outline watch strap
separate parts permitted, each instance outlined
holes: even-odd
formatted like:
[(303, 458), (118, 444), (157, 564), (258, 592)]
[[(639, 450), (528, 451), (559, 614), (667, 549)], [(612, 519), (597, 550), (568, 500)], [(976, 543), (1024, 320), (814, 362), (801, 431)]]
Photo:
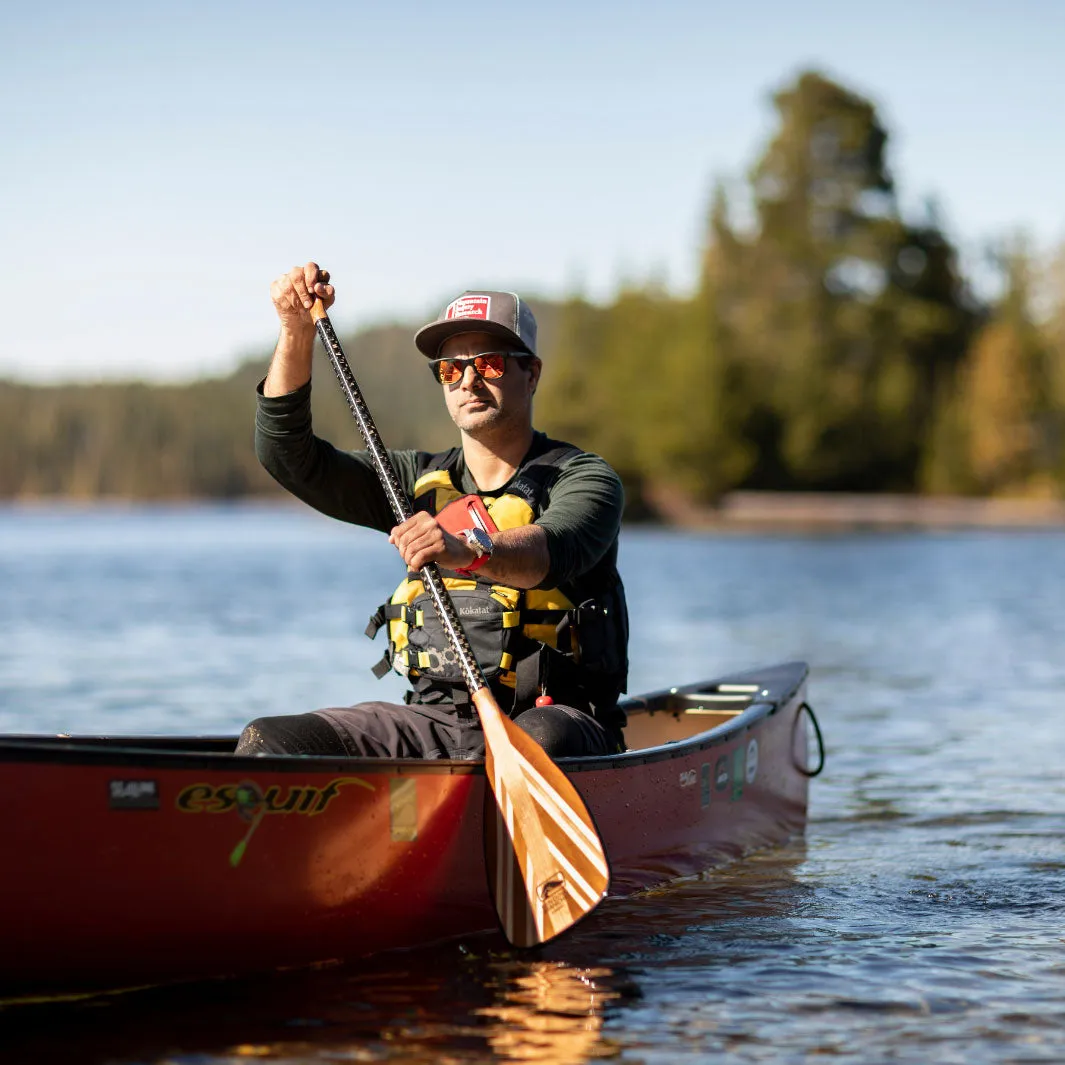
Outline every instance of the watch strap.
[(465, 529), (461, 532), (468, 545), (478, 551), (478, 555), (468, 566), (456, 569), (457, 573), (466, 576), (470, 575), (485, 564), (492, 557), (491, 540), (487, 551), (481, 540), (473, 530)]

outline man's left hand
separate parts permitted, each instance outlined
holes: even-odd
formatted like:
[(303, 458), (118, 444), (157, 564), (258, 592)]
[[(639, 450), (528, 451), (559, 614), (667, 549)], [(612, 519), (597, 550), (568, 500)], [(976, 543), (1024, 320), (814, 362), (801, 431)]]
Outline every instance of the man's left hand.
[(473, 549), (465, 542), (445, 531), (434, 517), (424, 512), (417, 512), (409, 519), (391, 530), (389, 542), (396, 546), (409, 570), (416, 571), (433, 561), (443, 569), (454, 570), (471, 565), (477, 557)]

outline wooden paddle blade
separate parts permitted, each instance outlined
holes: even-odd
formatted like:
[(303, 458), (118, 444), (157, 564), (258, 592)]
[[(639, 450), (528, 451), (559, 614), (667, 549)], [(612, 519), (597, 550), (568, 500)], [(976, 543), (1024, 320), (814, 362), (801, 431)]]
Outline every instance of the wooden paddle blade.
[[(501, 719), (509, 744), (501, 759), (487, 750), (486, 769), (492, 793), (485, 793), (485, 850), (490, 889), (507, 939), (516, 946), (529, 947), (544, 943), (566, 930), (596, 907), (609, 890), (609, 866), (591, 816), (575, 787), (535, 740), (507, 718)], [(513, 788), (526, 792), (516, 803), (526, 802), (530, 816), (516, 818)]]

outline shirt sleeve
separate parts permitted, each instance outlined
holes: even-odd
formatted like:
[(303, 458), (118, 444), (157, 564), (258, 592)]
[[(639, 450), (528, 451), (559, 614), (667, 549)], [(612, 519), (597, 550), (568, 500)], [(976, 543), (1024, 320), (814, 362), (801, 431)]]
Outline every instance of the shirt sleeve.
[[(278, 397), (266, 397), (261, 382), (258, 387), (255, 432), (256, 455), (264, 468), (287, 491), (324, 514), (340, 520), (388, 532), (396, 522), (367, 451), (348, 452), (339, 450), (313, 433), (311, 419), (311, 382), (292, 392)], [(413, 451), (388, 451), (402, 488), (409, 498), (412, 492), (418, 453)]]
[(619, 476), (604, 459), (591, 453), (582, 453), (567, 461), (549, 492), (548, 503), (535, 523), (545, 528), (551, 568), (542, 586), (554, 587), (582, 576), (596, 565), (616, 541), (620, 530), (624, 501), (624, 492)]

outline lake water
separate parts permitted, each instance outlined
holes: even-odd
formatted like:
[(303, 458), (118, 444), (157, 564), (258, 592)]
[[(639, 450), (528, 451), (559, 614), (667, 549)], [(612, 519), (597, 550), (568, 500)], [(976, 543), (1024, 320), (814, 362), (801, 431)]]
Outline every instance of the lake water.
[[(632, 612), (632, 690), (637, 692), (797, 657), (811, 663), (810, 697), (826, 735), (829, 765), (811, 787), (811, 820), (805, 840), (638, 898), (608, 901), (573, 934), (532, 957), (510, 950), (498, 935), (386, 956), (337, 969), (147, 991), (85, 1002), (0, 1008), (0, 1061), (217, 1063), (238, 1061), (583, 1062), (605, 1057), (627, 1062), (1021, 1062), (1065, 1060), (1065, 723), (1065, 532), (740, 537), (628, 528), (621, 557)], [(250, 717), (399, 695), (399, 679), (377, 683), (367, 671), (382, 650), (361, 635), (368, 615), (401, 575), (384, 538), (294, 509), (0, 509), (0, 732), (233, 733)]]

